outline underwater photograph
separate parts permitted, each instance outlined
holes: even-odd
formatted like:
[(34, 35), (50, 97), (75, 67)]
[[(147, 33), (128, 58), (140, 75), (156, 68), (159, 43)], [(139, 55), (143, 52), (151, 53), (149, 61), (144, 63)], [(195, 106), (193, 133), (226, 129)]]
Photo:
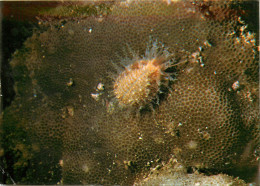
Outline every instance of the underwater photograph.
[(71, 1), (62, 0), (58, 1), (0, 1), (1, 13), (1, 23), (0, 134), (0, 185), (66, 185), (175, 186), (256, 186), (260, 184), (260, 124), (259, 99), (259, 1), (242, 0), (101, 0)]

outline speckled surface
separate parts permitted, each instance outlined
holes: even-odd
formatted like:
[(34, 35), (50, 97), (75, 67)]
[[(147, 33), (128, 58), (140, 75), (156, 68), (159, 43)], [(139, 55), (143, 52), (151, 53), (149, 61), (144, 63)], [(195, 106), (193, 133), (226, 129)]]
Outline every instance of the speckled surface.
[[(28, 184), (53, 184), (57, 183), (72, 184), (116, 184), (127, 185), (144, 181), (156, 167), (168, 167), (172, 157), (184, 167), (180, 175), (187, 177), (187, 169), (193, 168), (211, 175), (225, 173), (234, 177), (238, 176), (248, 182), (254, 182), (259, 154), (257, 149), (259, 140), (258, 75), (258, 45), (256, 29), (244, 21), (243, 2), (221, 2), (217, 3), (205, 2), (168, 2), (155, 1), (157, 3), (145, 2), (110, 3), (95, 6), (86, 4), (97, 11), (90, 11), (90, 16), (70, 16), (65, 13), (61, 17), (49, 13), (41, 14), (40, 26), (24, 44), (23, 48), (15, 52), (11, 62), (16, 95), (11, 105), (4, 110), (2, 121), (2, 158), (5, 162), (4, 166), (12, 166), (10, 174), (17, 183)], [(114, 65), (122, 65), (121, 61), (127, 54), (127, 46), (140, 56), (144, 55), (151, 37), (162, 43), (180, 64), (171, 69), (174, 73), (174, 81), (169, 84), (166, 92), (159, 96), (159, 103), (143, 109), (137, 108), (120, 107), (114, 104), (113, 87), (114, 80), (109, 75), (117, 75)], [(219, 175), (220, 179), (229, 183), (232, 177)], [(195, 174), (189, 177), (194, 180), (204, 176)], [(162, 170), (158, 180), (169, 174)], [(171, 172), (178, 172), (173, 165)], [(233, 183), (245, 183), (234, 179)], [(12, 157), (12, 161), (6, 161), (8, 156)], [(78, 10), (74, 7), (65, 11)], [(7, 177), (6, 183), (12, 183)]]

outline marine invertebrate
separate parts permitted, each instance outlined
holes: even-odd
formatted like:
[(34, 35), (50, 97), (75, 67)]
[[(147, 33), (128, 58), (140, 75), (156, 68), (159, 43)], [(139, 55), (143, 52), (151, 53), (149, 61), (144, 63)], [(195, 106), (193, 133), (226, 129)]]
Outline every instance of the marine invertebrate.
[(172, 56), (167, 50), (162, 43), (157, 43), (157, 41), (149, 41), (150, 45), (148, 44), (145, 54), (142, 58), (139, 58), (137, 54), (132, 54), (133, 59), (122, 59), (120, 63), (128, 63), (123, 72), (122, 71), (114, 81), (113, 90), (114, 94), (118, 101), (120, 105), (127, 106), (132, 106), (143, 107), (149, 103), (153, 100), (156, 100), (156, 102), (159, 102), (159, 93), (164, 93), (160, 89), (163, 85), (167, 88), (170, 80), (173, 80), (170, 73), (165, 71), (169, 68), (174, 66)]
[[(240, 164), (240, 157), (244, 157), (245, 165), (255, 167), (258, 154), (254, 152), (259, 134), (257, 129), (259, 120), (258, 95), (258, 56), (255, 35), (250, 33), (239, 20), (237, 16), (224, 16), (234, 8), (230, 4), (238, 2), (207, 2), (209, 8), (202, 11), (196, 4), (185, 1), (168, 3), (160, 1), (153, 3), (146, 1), (114, 3), (108, 14), (100, 16), (87, 16), (78, 20), (65, 18), (65, 22), (56, 17), (55, 22), (43, 20), (41, 25), (52, 25), (36, 32), (25, 43), (25, 49), (18, 51), (11, 62), (16, 82), (16, 99), (9, 108), (4, 111), (3, 122), (4, 146), (5, 158), (13, 152), (15, 141), (21, 141), (16, 131), (23, 130), (27, 143), (32, 143), (28, 159), (28, 166), (17, 163), (12, 177), (19, 174), (19, 170), (23, 169), (26, 175), (38, 175), (37, 179), (33, 176), (23, 176), (21, 183), (54, 183), (61, 179), (66, 184), (112, 184), (131, 185), (138, 179), (141, 183), (152, 170), (164, 167), (170, 156), (174, 156), (183, 166), (208, 169), (210, 174), (224, 172), (229, 168), (236, 169)], [(121, 63), (117, 55), (122, 53), (127, 43), (134, 50), (144, 55), (151, 36), (163, 43), (169, 52), (174, 54), (175, 61), (186, 60), (181, 66), (177, 65), (173, 68), (178, 75), (178, 80), (167, 86), (172, 89), (154, 110), (153, 114), (146, 112), (138, 117), (128, 110), (115, 107), (113, 112), (108, 114), (106, 106), (109, 94), (113, 89), (113, 82), (108, 81), (107, 72), (113, 70), (112, 62)], [(239, 81), (239, 87), (232, 86)], [(96, 89), (97, 94), (93, 94), (93, 89)], [(222, 15), (222, 19), (214, 19)], [(246, 145), (250, 142), (250, 148)], [(62, 26), (58, 25), (61, 20)]]

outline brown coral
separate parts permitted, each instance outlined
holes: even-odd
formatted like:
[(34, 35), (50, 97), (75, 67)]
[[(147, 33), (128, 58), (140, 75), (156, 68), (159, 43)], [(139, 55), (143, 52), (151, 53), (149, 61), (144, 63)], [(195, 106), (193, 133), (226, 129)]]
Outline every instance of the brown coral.
[[(3, 118), (3, 125), (7, 128), (13, 115), (20, 114), (21, 120), (15, 122), (22, 125), (27, 135), (38, 151), (34, 154), (41, 155), (41, 149), (47, 149), (47, 155), (41, 157), (44, 163), (44, 170), (48, 171), (48, 167), (62, 167), (62, 183), (103, 184), (133, 184), (136, 178), (143, 179), (153, 169), (163, 167), (173, 154), (185, 167), (207, 168), (219, 171), (238, 167), (241, 156), (246, 166), (255, 166), (257, 153), (253, 153), (257, 146), (258, 130), (258, 56), (255, 35), (247, 30), (238, 13), (232, 6), (240, 3), (205, 3), (206, 5), (187, 2), (176, 2), (168, 3), (159, 1), (155, 3), (135, 2), (116, 3), (111, 8), (111, 13), (102, 16), (82, 18), (76, 21), (66, 20), (67, 24), (59, 25), (54, 21), (47, 22), (47, 31), (37, 32), (25, 42), (26, 52), (20, 51), (12, 61), (13, 69), (17, 77), (24, 73), (24, 79), (17, 78), (17, 96), (15, 101)], [(154, 109), (155, 113), (145, 109), (137, 116), (127, 107), (120, 109), (112, 105), (113, 112), (108, 112), (113, 84), (114, 82), (106, 76), (108, 71), (114, 72), (111, 61), (120, 65), (120, 57), (125, 53), (123, 49), (128, 45), (136, 52), (144, 56), (148, 41), (152, 36), (167, 46), (168, 50), (181, 65), (175, 67), (177, 81), (172, 82), (170, 92), (161, 97), (159, 106)], [(216, 11), (224, 7), (225, 13)], [(48, 158), (53, 158), (53, 162), (48, 162)], [(32, 165), (33, 170), (41, 172)], [(21, 72), (22, 67), (28, 71)], [(105, 88), (97, 88), (102, 84)], [(208, 8), (210, 14), (205, 13)]]

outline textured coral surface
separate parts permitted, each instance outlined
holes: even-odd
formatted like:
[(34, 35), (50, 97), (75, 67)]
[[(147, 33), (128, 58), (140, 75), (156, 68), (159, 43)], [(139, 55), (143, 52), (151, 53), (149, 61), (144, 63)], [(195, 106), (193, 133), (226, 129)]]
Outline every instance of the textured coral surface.
[[(181, 184), (198, 183), (210, 183), (215, 184), (214, 180), (219, 180), (219, 184), (223, 183), (244, 184), (242, 180), (234, 179), (230, 176), (239, 176), (246, 181), (254, 182), (259, 156), (259, 134), (258, 39), (258, 29), (249, 21), (245, 23), (243, 16), (247, 15), (246, 9), (253, 6), (244, 2), (224, 2), (182, 1), (178, 2), (162, 1), (128, 1), (126, 2), (86, 4), (58, 7), (52, 11), (41, 12), (39, 23), (41, 27), (24, 43), (24, 47), (15, 53), (11, 62), (16, 96), (11, 105), (4, 110), (1, 125), (2, 138), (0, 155), (4, 162), (4, 167), (10, 167), (12, 177), (17, 183), (28, 184), (53, 184), (57, 183), (72, 184), (113, 184), (130, 185), (134, 183), (157, 183), (161, 180), (173, 180)], [(151, 96), (159, 102), (149, 104), (145, 101), (149, 106), (144, 108), (122, 107), (114, 103), (117, 98), (114, 94), (114, 81), (119, 74), (115, 66), (125, 67), (122, 59), (134, 61), (129, 48), (142, 59), (145, 53), (152, 37), (165, 46), (177, 65), (163, 71), (172, 73), (172, 81)], [(179, 173), (175, 165), (169, 166), (172, 158), (184, 168)], [(197, 172), (204, 172), (208, 175), (219, 174), (217, 177), (201, 175)], [(151, 176), (154, 170), (158, 171), (158, 178)], [(192, 170), (196, 170), (197, 174), (187, 175)], [(11, 183), (10, 178), (6, 178), (5, 183)], [(143, 91), (147, 88), (135, 91)]]

